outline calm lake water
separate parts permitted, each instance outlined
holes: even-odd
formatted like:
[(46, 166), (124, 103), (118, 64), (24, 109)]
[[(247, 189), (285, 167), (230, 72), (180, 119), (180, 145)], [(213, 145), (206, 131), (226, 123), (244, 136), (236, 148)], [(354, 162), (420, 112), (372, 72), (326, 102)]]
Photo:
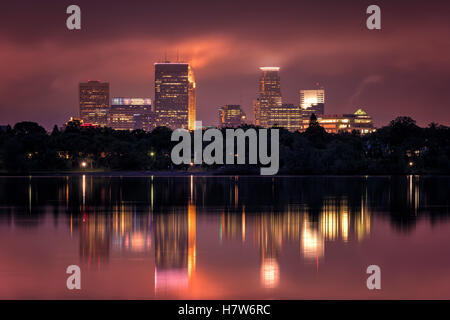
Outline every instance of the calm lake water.
[[(372, 299), (387, 298), (450, 299), (450, 177), (399, 176), (395, 177), (161, 177), (128, 177), (66, 176), (60, 177), (0, 177), (0, 299), (7, 299), (303, 299)], [(66, 289), (66, 267), (73, 264), (81, 266), (81, 291)], [(368, 290), (366, 286), (366, 267), (373, 264), (381, 267), (381, 290)]]

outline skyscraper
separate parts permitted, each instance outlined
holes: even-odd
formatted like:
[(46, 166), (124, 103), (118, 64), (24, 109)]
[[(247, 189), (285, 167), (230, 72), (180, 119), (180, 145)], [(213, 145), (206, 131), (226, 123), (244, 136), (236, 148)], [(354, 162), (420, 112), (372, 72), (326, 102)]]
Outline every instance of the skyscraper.
[(89, 81), (86, 83), (79, 83), (79, 103), (80, 117), (86, 125), (89, 123), (94, 125), (103, 126), (107, 126), (107, 116), (110, 108), (109, 97), (110, 86), (108, 82), (103, 83), (98, 81)]
[(237, 127), (245, 123), (245, 120), (246, 116), (244, 112), (241, 108), (240, 105), (226, 105), (224, 106), (219, 108), (219, 125), (222, 127)]
[[(325, 102), (325, 91), (323, 87), (321, 87), (317, 89), (307, 90), (300, 90), (300, 105), (301, 109), (306, 110), (316, 105), (324, 104)], [(323, 110), (322, 113), (323, 115)]]
[(195, 129), (196, 105), (195, 89), (196, 85), (192, 69), (188, 63), (175, 63), (166, 62), (155, 64), (155, 110), (161, 126), (166, 126), (172, 129), (184, 128), (191, 130)]
[(315, 104), (311, 104), (311, 106), (307, 108), (301, 108), (301, 113), (303, 118), (308, 119), (310, 119), (311, 115), (314, 114), (317, 116), (325, 115), (324, 114), (324, 103), (317, 103)]
[(118, 130), (128, 130), (143, 129), (143, 119), (151, 113), (151, 98), (113, 98), (112, 101), (110, 111), (108, 115), (108, 125), (112, 128)]
[(254, 103), (255, 125), (265, 127), (269, 127), (268, 121), (271, 108), (280, 106), (282, 105), (282, 101), (280, 85), (279, 67), (260, 67), (262, 74), (259, 81), (259, 90), (257, 98)]
[(271, 127), (279, 127), (284, 128), (292, 132), (300, 130), (302, 125), (302, 116), (300, 107), (292, 104), (282, 104), (284, 105), (272, 107), (269, 117), (268, 125)]

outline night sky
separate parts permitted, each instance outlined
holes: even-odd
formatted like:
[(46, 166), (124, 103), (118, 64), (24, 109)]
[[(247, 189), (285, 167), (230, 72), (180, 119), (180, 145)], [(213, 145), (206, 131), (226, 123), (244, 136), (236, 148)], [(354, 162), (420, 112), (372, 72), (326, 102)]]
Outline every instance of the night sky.
[[(252, 101), (256, 96), (260, 66), (280, 66), (281, 86), (283, 102), (299, 104), (299, 89), (312, 89), (317, 81), (326, 88), (326, 114), (352, 113), (360, 106), (373, 116), (376, 126), (381, 126), (400, 115), (412, 116), (421, 126), (434, 122), (450, 125), (449, 90), (450, 76), (450, 1), (373, 0), (369, 1), (328, 0), (266, 1), (241, 0), (237, 1), (126, 1), (2, 0), (0, 6), (0, 125), (26, 120), (38, 122), (48, 128), (56, 124), (61, 125), (71, 116), (78, 116), (78, 83), (88, 80), (108, 81), (111, 85), (111, 96), (140, 97), (154, 97), (154, 63), (163, 60), (166, 52), (169, 59), (176, 60), (178, 50), (180, 58), (192, 63), (197, 81), (197, 120), (202, 120), (205, 125), (216, 125), (218, 120), (218, 106), (225, 104), (242, 104), (249, 117), (253, 121)], [(72, 4), (80, 5), (82, 13), (82, 30), (70, 32), (66, 27), (66, 7)], [(366, 29), (366, 7), (374, 3), (381, 7), (382, 31)]]

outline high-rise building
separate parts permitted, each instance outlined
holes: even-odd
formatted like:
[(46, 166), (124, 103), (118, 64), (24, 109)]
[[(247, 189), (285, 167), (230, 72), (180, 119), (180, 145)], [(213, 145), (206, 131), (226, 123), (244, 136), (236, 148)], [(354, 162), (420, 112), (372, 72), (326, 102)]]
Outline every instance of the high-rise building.
[(98, 81), (89, 81), (86, 83), (79, 83), (79, 105), (80, 117), (85, 124), (91, 124), (99, 126), (107, 126), (107, 117), (110, 107), (109, 96), (110, 87), (108, 82), (103, 83)]
[[(376, 130), (373, 125), (372, 119), (366, 112), (359, 108), (355, 113), (351, 114), (345, 114), (327, 115), (317, 116), (317, 120), (320, 125), (329, 133), (351, 132), (355, 130), (362, 134), (372, 133)], [(301, 130), (304, 131), (309, 127), (310, 119), (303, 118), (302, 122), (302, 126)]]
[(271, 111), (269, 114), (269, 118), (268, 123), (269, 127), (279, 127), (284, 128), (290, 131), (296, 131), (301, 129), (302, 121), (302, 115), (300, 107), (292, 104), (283, 104), (280, 106), (276, 106), (272, 107)]
[(282, 105), (282, 101), (280, 85), (279, 67), (260, 67), (262, 74), (259, 81), (259, 89), (257, 98), (254, 103), (255, 125), (264, 127), (268, 127), (269, 125), (268, 121), (270, 112), (273, 107), (278, 107)]
[(324, 103), (315, 103), (317, 104), (312, 104), (310, 107), (306, 108), (301, 108), (302, 117), (306, 119), (309, 119), (313, 113), (314, 114), (317, 116), (324, 115)]
[[(306, 110), (310, 109), (314, 105), (318, 105), (322, 104), (322, 108), (325, 103), (325, 91), (323, 87), (321, 87), (317, 89), (307, 90), (300, 90), (300, 105), (301, 109)], [(323, 109), (321, 114), (325, 113)]]
[(195, 83), (194, 75), (192, 69), (188, 63), (177, 63), (165, 62), (155, 64), (155, 109), (160, 125), (174, 129), (183, 128), (191, 130), (195, 129), (196, 108)]
[(241, 109), (240, 105), (226, 105), (224, 106), (219, 108), (219, 125), (222, 127), (237, 127), (245, 123), (246, 116), (244, 111)]
[(118, 130), (128, 130), (143, 129), (143, 117), (147, 116), (151, 111), (151, 98), (113, 98), (108, 116), (108, 125), (112, 128)]
[(145, 131), (150, 132), (158, 126), (159, 126), (158, 119), (156, 114), (154, 111), (150, 110), (147, 114), (141, 115), (135, 118), (137, 125), (142, 127), (141, 128)]

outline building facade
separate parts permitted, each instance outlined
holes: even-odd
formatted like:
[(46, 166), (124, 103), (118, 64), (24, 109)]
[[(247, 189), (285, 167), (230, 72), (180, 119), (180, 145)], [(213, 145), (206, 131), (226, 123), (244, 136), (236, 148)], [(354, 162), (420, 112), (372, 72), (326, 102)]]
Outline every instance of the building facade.
[(108, 126), (116, 130), (128, 130), (143, 129), (143, 118), (151, 112), (151, 98), (113, 98), (111, 102), (111, 106), (110, 110), (108, 114)]
[(107, 118), (110, 107), (110, 85), (106, 82), (103, 83), (99, 81), (89, 81), (86, 83), (79, 83), (79, 109), (80, 117), (85, 124), (90, 124), (98, 126), (107, 126), (108, 123)]
[(280, 85), (279, 67), (259, 67), (262, 72), (259, 82), (259, 89), (257, 98), (254, 102), (254, 107), (255, 125), (267, 128), (269, 125), (269, 115), (273, 107), (280, 107), (282, 104), (281, 88)]
[(300, 107), (303, 118), (309, 119), (313, 113), (314, 114), (317, 116), (325, 115), (324, 114), (324, 104), (322, 103), (316, 103), (318, 104), (313, 104), (308, 108), (301, 108)]
[(324, 108), (325, 100), (325, 90), (321, 86), (321, 88), (309, 90), (300, 90), (300, 107), (305, 115), (311, 115), (313, 112), (316, 116), (319, 115), (323, 115), (325, 112)]
[(302, 113), (300, 107), (292, 104), (283, 104), (280, 106), (273, 106), (269, 115), (269, 122), (268, 120), (269, 127), (281, 127), (286, 129), (292, 132), (300, 130), (302, 125)]
[[(373, 133), (376, 129), (373, 124), (372, 118), (366, 112), (359, 108), (355, 113), (351, 114), (327, 115), (317, 116), (318, 123), (329, 133), (351, 132), (355, 130), (362, 134)], [(308, 118), (303, 118), (302, 123), (301, 131), (305, 131), (309, 127), (310, 119)]]
[(140, 125), (141, 125), (143, 130), (150, 132), (158, 126), (159, 126), (158, 118), (157, 117), (156, 112), (155, 112), (151, 110), (150, 111), (143, 115), (141, 115), (136, 118), (136, 122)]
[(240, 105), (226, 105), (224, 106), (219, 108), (219, 126), (222, 127), (237, 127), (245, 123), (246, 116), (244, 111), (241, 109)]
[(192, 69), (188, 63), (177, 63), (166, 62), (155, 64), (155, 111), (161, 126), (165, 126), (174, 129), (183, 128), (191, 130), (195, 129), (196, 108), (195, 83), (194, 75)]

